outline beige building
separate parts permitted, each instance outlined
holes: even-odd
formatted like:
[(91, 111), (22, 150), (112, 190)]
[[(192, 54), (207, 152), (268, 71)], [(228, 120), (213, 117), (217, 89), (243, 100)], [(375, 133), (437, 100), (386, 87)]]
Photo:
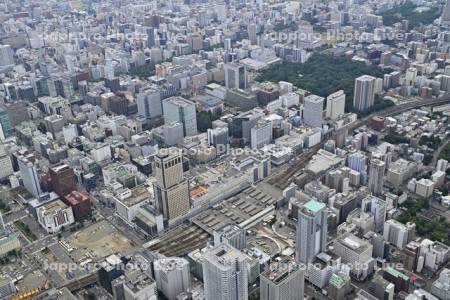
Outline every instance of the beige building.
[(400, 186), (401, 185), (412, 177), (417, 170), (418, 168), (417, 164), (415, 162), (411, 162), (404, 159), (398, 159), (398, 160), (391, 164), (387, 172), (387, 181), (396, 186)]
[(417, 181), (416, 186), (416, 194), (424, 198), (428, 198), (432, 195), (434, 188), (435, 185), (433, 181), (429, 179), (422, 178), (421, 180)]
[(155, 155), (155, 176), (157, 181), (154, 185), (155, 198), (157, 203), (157, 207), (165, 219), (172, 220), (187, 213), (190, 208), (189, 184), (183, 173), (183, 159), (180, 151), (176, 148), (166, 149), (167, 153)]
[(16, 235), (12, 234), (11, 234), (0, 237), (0, 257), (2, 257), (10, 252), (14, 250), (18, 250), (22, 247), (21, 246), (20, 242)]

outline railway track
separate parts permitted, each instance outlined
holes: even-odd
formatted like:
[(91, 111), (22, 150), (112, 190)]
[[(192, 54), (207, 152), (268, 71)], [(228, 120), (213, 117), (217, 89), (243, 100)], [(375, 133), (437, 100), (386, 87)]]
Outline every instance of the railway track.
[[(440, 105), (450, 103), (450, 95), (447, 94), (441, 98), (421, 101), (416, 101), (389, 108), (385, 110), (373, 113), (335, 132), (329, 139), (335, 139), (337, 136), (345, 131), (352, 131), (362, 126), (367, 125), (374, 116), (388, 117), (394, 115), (419, 107)], [(296, 161), (285, 169), (279, 171), (271, 176), (268, 182), (278, 188), (285, 189), (291, 182), (296, 172), (305, 167), (307, 163), (324, 145), (325, 141), (323, 141), (312, 148), (306, 153), (300, 154), (301, 157)]]

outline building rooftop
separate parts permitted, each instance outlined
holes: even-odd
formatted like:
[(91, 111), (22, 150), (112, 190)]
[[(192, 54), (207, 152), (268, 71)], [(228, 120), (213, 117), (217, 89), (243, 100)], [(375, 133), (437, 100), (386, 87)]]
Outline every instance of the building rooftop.
[(333, 287), (339, 288), (337, 289), (343, 288), (346, 283), (346, 280), (342, 277), (336, 274), (333, 274), (330, 279), (329, 284), (335, 286)]
[(180, 270), (190, 263), (186, 259), (182, 258), (174, 257), (170, 257), (172, 258), (168, 258), (158, 259), (154, 261), (155, 266), (155, 270), (157, 267), (159, 270), (163, 270), (165, 272), (176, 270)]
[(55, 200), (57, 201), (50, 202), (42, 206), (45, 210), (45, 214), (52, 214), (60, 210), (67, 209), (65, 208), (69, 207), (60, 200)]
[(384, 271), (390, 274), (395, 277), (400, 278), (403, 280), (408, 281), (409, 281), (409, 277), (397, 270), (391, 267), (387, 267)]
[(337, 242), (349, 249), (358, 253), (358, 254), (362, 253), (372, 246), (368, 241), (363, 240), (360, 238), (354, 235), (348, 235), (337, 239)]
[(167, 99), (164, 100), (164, 102), (172, 104), (176, 106), (183, 107), (187, 107), (196, 105), (190, 100), (178, 96), (176, 97), (171, 97)]
[(319, 212), (320, 211), (326, 207), (326, 206), (324, 203), (316, 201), (317, 200), (311, 200), (303, 205), (303, 207), (315, 213)]
[(271, 263), (267, 270), (263, 273), (262, 272), (261, 276), (271, 281), (276, 285), (278, 285), (284, 281), (289, 275), (298, 270), (299, 270), (299, 266), (292, 260), (288, 258), (287, 258), (277, 262), (275, 262)]
[(222, 244), (218, 246), (205, 252), (205, 259), (207, 259), (219, 268), (225, 270), (230, 268), (230, 267), (234, 268), (235, 263), (241, 261), (247, 261), (247, 256), (237, 249), (227, 244)]

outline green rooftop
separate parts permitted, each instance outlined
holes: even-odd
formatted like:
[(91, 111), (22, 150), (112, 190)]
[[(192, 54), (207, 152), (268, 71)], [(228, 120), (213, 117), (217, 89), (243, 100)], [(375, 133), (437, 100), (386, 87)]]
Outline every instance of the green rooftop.
[(333, 274), (330, 279), (329, 284), (335, 286), (337, 288), (342, 288), (345, 284), (345, 280), (341, 277), (335, 274)]
[(392, 275), (396, 277), (399, 277), (406, 281), (410, 280), (409, 279), (409, 277), (399, 271), (392, 268), (393, 267), (389, 267), (385, 269), (385, 271)]
[(313, 200), (312, 200), (303, 205), (305, 208), (311, 211), (316, 213), (323, 209), (326, 205), (324, 203)]

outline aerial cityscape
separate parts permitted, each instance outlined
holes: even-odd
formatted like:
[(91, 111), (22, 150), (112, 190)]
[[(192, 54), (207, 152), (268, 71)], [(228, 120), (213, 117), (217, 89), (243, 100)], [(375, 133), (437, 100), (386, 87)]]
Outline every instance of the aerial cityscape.
[(38, 299), (43, 300), (348, 300), (450, 300), (450, 0), (1, 0), (0, 13), (0, 300)]

